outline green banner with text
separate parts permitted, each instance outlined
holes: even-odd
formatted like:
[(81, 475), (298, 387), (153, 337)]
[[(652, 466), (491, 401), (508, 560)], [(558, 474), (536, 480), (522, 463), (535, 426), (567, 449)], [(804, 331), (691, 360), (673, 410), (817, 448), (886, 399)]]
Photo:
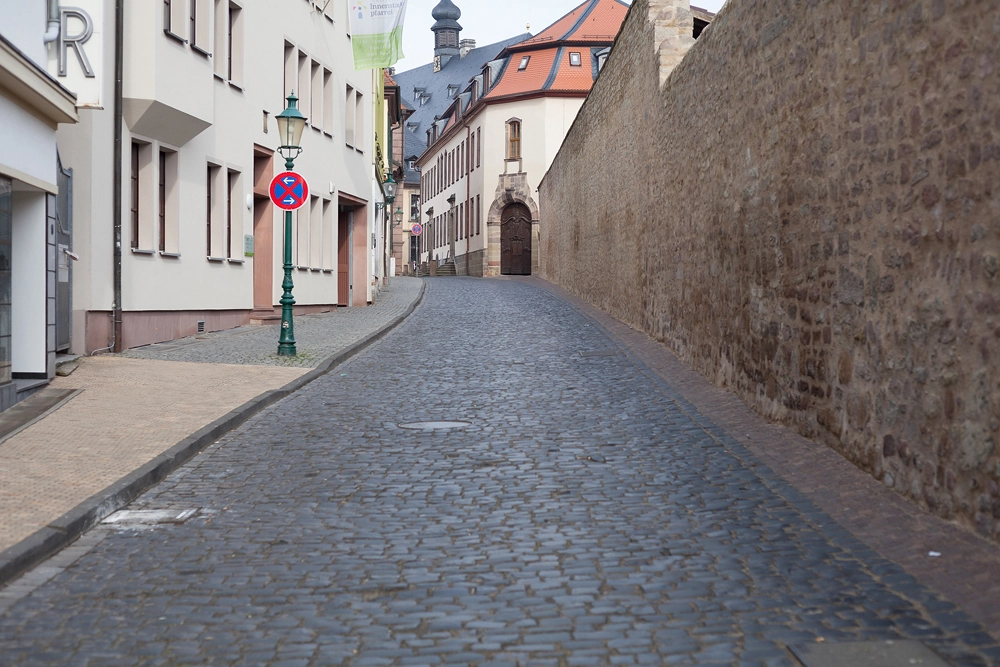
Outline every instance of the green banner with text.
[(350, 0), (350, 17), (351, 37), (356, 70), (387, 68), (392, 66), (403, 57), (402, 42), (403, 27), (406, 5), (406, 0), (387, 0), (371, 2), (364, 0)]

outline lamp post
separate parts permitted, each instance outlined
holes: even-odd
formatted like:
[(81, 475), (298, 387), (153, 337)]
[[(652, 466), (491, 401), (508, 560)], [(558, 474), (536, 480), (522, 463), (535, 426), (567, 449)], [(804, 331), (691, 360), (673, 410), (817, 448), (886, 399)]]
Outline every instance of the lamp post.
[[(280, 302), (282, 306), (282, 319), (278, 350), (278, 356), (293, 356), (297, 354), (293, 323), (293, 307), (295, 303), (293, 295), (291, 236), (292, 238), (292, 211), (285, 211), (284, 245), (284, 278), (282, 283), (283, 293)], [(276, 117), (281, 145), (277, 152), (286, 159), (285, 167), (286, 171), (294, 170), (294, 160), (302, 151), (300, 145), (306, 119), (297, 108), (298, 99), (293, 90), (287, 99), (287, 107)]]
[(391, 212), (398, 186), (392, 175), (391, 157), (390, 156), (389, 173), (387, 179), (382, 183), (385, 195), (385, 206), (386, 230), (384, 262), (384, 280), (387, 281), (389, 272), (389, 256), (391, 251)]

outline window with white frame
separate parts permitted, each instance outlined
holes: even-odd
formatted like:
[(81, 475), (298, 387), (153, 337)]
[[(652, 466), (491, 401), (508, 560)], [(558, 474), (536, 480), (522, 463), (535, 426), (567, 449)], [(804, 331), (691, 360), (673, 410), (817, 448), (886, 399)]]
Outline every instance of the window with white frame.
[(244, 45), (243, 12), (241, 6), (229, 1), (228, 10), (227, 59), (228, 67), (227, 78), (230, 83), (238, 87), (243, 87), (243, 51)]
[(354, 147), (355, 139), (356, 101), (355, 90), (349, 83), (346, 87), (345, 103), (344, 110), (345, 126), (344, 131), (346, 144), (351, 147)]
[(211, 55), (211, 0), (190, 0), (190, 27), (188, 39), (192, 48), (206, 56)]
[(229, 4), (227, 0), (214, 0), (214, 31), (213, 62), (214, 74), (221, 79), (226, 79), (228, 66), (227, 61), (227, 55), (229, 50), (228, 43)]
[(521, 134), (522, 128), (520, 119), (511, 119), (506, 123), (507, 131), (507, 153), (506, 158), (509, 160), (517, 160), (521, 159)]
[(158, 202), (157, 220), (158, 224), (158, 248), (161, 254), (173, 255), (179, 252), (178, 236), (179, 220), (179, 194), (178, 153), (174, 150), (161, 147), (159, 151), (157, 196)]

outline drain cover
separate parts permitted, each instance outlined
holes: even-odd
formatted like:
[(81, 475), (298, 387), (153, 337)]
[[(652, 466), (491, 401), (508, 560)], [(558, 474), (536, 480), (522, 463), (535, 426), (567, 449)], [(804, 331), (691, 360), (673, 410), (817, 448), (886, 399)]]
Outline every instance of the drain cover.
[(801, 645), (791, 647), (793, 653), (805, 667), (843, 667), (847, 665), (857, 667), (950, 667), (930, 649), (918, 641), (870, 641), (868, 642), (833, 643)]
[(181, 524), (196, 514), (198, 509), (189, 509), (185, 510), (122, 510), (114, 513), (104, 519), (102, 523), (124, 528), (133, 527), (149, 527), (162, 524)]
[(400, 424), (400, 428), (412, 430), (445, 430), (466, 428), (472, 424), (470, 422), (460, 421), (428, 421), (424, 422), (419, 422)]

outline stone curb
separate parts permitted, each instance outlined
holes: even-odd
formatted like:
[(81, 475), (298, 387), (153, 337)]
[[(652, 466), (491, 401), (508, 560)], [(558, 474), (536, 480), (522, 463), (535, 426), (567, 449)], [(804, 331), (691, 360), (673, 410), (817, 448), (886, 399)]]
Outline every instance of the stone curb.
[(423, 302), (427, 282), (423, 281), (418, 295), (402, 314), (369, 335), (323, 361), (316, 368), (280, 388), (259, 395), (192, 434), (152, 460), (86, 500), (48, 525), (0, 553), (0, 587), (5, 586), (17, 577), (40, 564), (75, 541), (85, 532), (114, 512), (127, 505), (175, 471), (224, 435), (235, 429), (266, 408), (291, 395), (380, 340), (397, 327)]

